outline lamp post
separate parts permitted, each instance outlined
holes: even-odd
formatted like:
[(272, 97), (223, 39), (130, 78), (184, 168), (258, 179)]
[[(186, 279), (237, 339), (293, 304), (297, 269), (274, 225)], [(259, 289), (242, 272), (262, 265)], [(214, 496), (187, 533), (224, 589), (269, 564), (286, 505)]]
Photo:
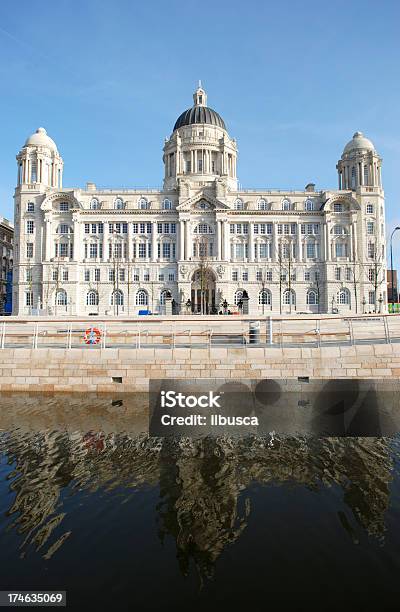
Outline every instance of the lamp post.
[(379, 314), (381, 314), (382, 306), (383, 298), (381, 293), (378, 301), (379, 303)]
[(364, 295), (362, 302), (363, 310), (363, 314), (365, 314), (366, 299)]
[[(394, 301), (394, 293), (393, 272), (393, 247), (392, 242), (394, 233), (400, 229), (399, 225), (393, 229), (393, 230), (391, 234), (390, 241), (390, 247), (391, 267), (391, 299), (390, 301), (393, 305)], [(396, 287), (396, 291), (397, 293), (397, 289)]]

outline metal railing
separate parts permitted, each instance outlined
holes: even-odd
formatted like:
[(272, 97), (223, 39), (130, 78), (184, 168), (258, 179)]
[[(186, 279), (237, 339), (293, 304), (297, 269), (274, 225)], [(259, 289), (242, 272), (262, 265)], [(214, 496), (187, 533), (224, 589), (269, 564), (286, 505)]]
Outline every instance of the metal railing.
[(387, 343), (400, 342), (400, 315), (376, 315), (360, 317), (312, 317), (294, 318), (274, 317), (252, 318), (211, 317), (205, 318), (190, 317), (138, 318), (82, 320), (69, 318), (40, 318), (4, 320), (0, 323), (0, 350), (10, 348), (57, 349), (85, 348), (89, 350), (116, 348), (145, 349), (207, 348), (222, 346), (241, 347), (314, 347)]

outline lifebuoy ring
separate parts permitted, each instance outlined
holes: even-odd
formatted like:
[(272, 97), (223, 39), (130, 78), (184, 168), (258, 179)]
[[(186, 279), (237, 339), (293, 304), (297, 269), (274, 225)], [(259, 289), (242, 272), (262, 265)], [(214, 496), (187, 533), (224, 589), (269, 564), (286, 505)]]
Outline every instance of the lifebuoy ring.
[(86, 344), (97, 344), (100, 342), (101, 338), (101, 333), (99, 329), (95, 327), (89, 327), (85, 332), (84, 336), (84, 340)]

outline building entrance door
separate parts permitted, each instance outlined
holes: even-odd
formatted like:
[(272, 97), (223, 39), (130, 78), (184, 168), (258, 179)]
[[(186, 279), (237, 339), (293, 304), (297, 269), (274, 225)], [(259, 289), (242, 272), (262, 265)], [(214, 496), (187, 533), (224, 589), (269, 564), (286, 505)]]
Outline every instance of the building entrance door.
[(216, 310), (216, 292), (215, 281), (216, 281), (214, 273), (208, 269), (201, 269), (201, 268), (195, 272), (192, 277), (191, 290), (191, 307), (193, 313), (210, 314)]

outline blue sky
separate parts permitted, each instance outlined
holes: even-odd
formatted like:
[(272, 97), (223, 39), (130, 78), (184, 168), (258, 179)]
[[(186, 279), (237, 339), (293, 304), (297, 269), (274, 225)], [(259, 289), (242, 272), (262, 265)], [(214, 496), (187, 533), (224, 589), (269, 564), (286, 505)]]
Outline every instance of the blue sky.
[(162, 185), (162, 140), (169, 135), (177, 116), (192, 103), (192, 93), (199, 78), (208, 92), (208, 103), (222, 115), (239, 148), (238, 176), (243, 187), (302, 188), (311, 180), (320, 188), (336, 188), (337, 181), (335, 165), (344, 146), (356, 130), (362, 130), (373, 142), (384, 159), (383, 176), (387, 202), (388, 228), (400, 221), (397, 184), (400, 165), (400, 44), (399, 39), (400, 3), (395, 0), (374, 1), (253, 1), (185, 2), (176, 0), (147, 2), (87, 0), (66, 0), (34, 2), (23, 0), (0, 4), (0, 103), (2, 122), (0, 154), (0, 213), (12, 219), (16, 169), (15, 156), (28, 135), (43, 125), (57, 144), (65, 162), (64, 185), (83, 186), (88, 180), (104, 186)]

